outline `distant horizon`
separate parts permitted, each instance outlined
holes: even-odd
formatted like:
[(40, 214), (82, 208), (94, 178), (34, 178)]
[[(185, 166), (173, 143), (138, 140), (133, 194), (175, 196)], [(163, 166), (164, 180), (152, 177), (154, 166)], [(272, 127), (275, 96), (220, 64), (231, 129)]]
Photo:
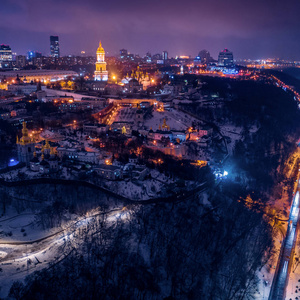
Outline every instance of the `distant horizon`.
[(212, 57), (216, 58), (219, 51), (226, 48), (233, 52), (235, 59), (252, 59), (274, 57), (290, 60), (300, 61), (300, 19), (298, 15), (300, 8), (300, 1), (295, 0), (277, 1), (266, 0), (264, 1), (256, 0), (245, 2), (238, 0), (229, 0), (225, 2), (218, 0), (205, 1), (199, 0), (187, 0), (183, 3), (177, 0), (172, 0), (144, 2), (133, 0), (124, 1), (118, 0), (112, 0), (108, 2), (100, 2), (96, 0), (73, 0), (71, 5), (69, 1), (50, 0), (44, 1), (36, 0), (26, 1), (2, 0), (0, 15), (0, 43), (10, 44), (12, 51), (19, 54), (34, 50), (41, 52), (46, 56), (50, 51), (50, 35), (59, 35), (61, 52), (63, 56), (72, 53), (76, 54), (84, 50), (88, 53), (95, 53), (99, 40), (102, 40), (105, 50), (111, 55), (117, 55), (120, 48), (128, 49), (132, 53), (144, 54), (148, 51), (152, 53), (159, 53), (166, 49), (171, 56), (190, 54), (195, 57), (202, 48), (210, 51)]
[[(212, 53), (209, 49), (204, 47), (200, 49), (193, 55), (186, 52), (183, 52), (179, 54), (171, 55), (169, 50), (167, 49), (162, 50), (158, 51), (153, 51), (147, 50), (142, 54), (137, 52), (129, 51), (131, 50), (124, 47), (120, 47), (120, 49), (116, 51), (112, 54), (111, 52), (106, 49), (104, 41), (102, 44), (104, 48), (107, 56), (115, 57), (119, 55), (121, 49), (127, 49), (129, 54), (139, 55), (141, 57), (145, 56), (149, 51), (153, 55), (158, 54), (162, 54), (163, 51), (167, 51), (169, 55), (169, 58), (175, 58), (178, 56), (190, 56), (191, 58), (196, 57), (201, 50), (207, 50), (210, 54), (213, 59), (217, 60), (219, 52), (225, 49), (227, 49), (233, 53), (235, 60), (248, 60), (246, 59), (254, 60), (275, 59), (291, 61), (300, 62), (300, 56), (298, 60), (296, 59), (291, 59), (283, 57), (269, 56), (262, 57), (258, 58), (250, 57), (236, 57), (234, 50), (225, 47), (219, 50), (217, 50)], [(93, 53), (91, 50), (87, 51), (86, 49), (76, 50), (72, 53), (66, 53), (63, 49), (61, 45), (61, 40), (59, 36), (59, 43), (60, 47), (61, 57), (70, 55), (75, 56), (82, 56), (81, 51), (86, 51), (85, 56), (96, 56), (96, 52), (98, 45), (99, 41), (97, 42), (95, 47), (95, 51)], [(43, 51), (39, 49), (29, 49), (24, 52), (20, 53), (14, 50), (13, 46), (11, 44), (0, 41), (0, 45), (7, 45), (11, 47), (13, 53), (16, 53), (16, 55), (27, 55), (27, 53), (31, 51), (35, 51), (41, 53), (44, 57), (50, 56), (50, 34), (49, 37), (49, 50)]]

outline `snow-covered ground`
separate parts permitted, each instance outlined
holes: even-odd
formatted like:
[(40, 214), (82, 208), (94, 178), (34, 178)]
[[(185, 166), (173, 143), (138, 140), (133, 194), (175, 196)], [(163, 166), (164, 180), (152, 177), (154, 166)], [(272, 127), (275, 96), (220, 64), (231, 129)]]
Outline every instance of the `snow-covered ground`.
[[(152, 128), (154, 131), (159, 129), (159, 125), (163, 125), (163, 120), (166, 119), (167, 126), (168, 124), (171, 130), (175, 130), (182, 131), (186, 130), (187, 128), (191, 126), (193, 121), (198, 122), (199, 120), (188, 115), (175, 109), (172, 109), (168, 111), (152, 111), (153, 118), (146, 120), (144, 125), (149, 129)], [(114, 121), (118, 122), (122, 121), (123, 122), (134, 122), (136, 113), (136, 108), (127, 107), (119, 109), (114, 119)]]
[[(7, 215), (0, 219), (1, 225), (11, 229), (12, 233), (11, 240), (7, 241), (0, 240), (0, 266), (1, 270), (0, 275), (0, 298), (6, 297), (13, 282), (17, 280), (24, 280), (26, 276), (44, 268), (49, 268), (52, 264), (57, 262), (64, 258), (72, 249), (77, 247), (77, 243), (80, 243), (80, 234), (81, 230), (87, 230), (92, 233), (99, 229), (96, 224), (98, 219), (102, 216), (101, 210), (93, 210), (83, 217), (78, 217), (62, 227), (54, 228), (49, 231), (41, 230), (43, 229), (33, 230), (27, 227), (27, 239), (20, 241), (20, 237), (18, 233), (24, 225), (32, 222), (34, 215), (29, 213), (25, 218), (25, 214), (17, 216)], [(117, 207), (107, 213), (107, 217), (108, 226), (113, 226), (116, 222), (121, 220), (125, 222), (130, 216), (130, 211), (121, 207)], [(35, 237), (44, 237), (43, 240), (32, 242)], [(17, 242), (17, 244), (12, 243)]]
[(145, 121), (145, 125), (148, 129), (152, 128), (154, 131), (159, 129), (159, 125), (162, 126), (164, 118), (165, 120), (166, 118), (166, 124), (171, 127), (169, 128), (172, 130), (184, 131), (188, 129), (192, 124), (193, 121), (199, 122), (200, 121), (182, 112), (180, 112), (176, 110), (171, 110), (173, 111), (166, 111), (162, 112), (154, 111), (153, 113), (153, 117), (150, 119)]
[(63, 90), (62, 90), (44, 89), (46, 92), (47, 96), (65, 96), (74, 97), (74, 100), (77, 101), (81, 101), (82, 97), (86, 98), (90, 98), (91, 100), (96, 99), (97, 99), (97, 97), (84, 95), (85, 94), (81, 94), (70, 92)]
[(295, 248), (295, 252), (292, 266), (291, 268), (289, 280), (286, 293), (286, 299), (300, 299), (300, 265), (299, 267), (300, 261), (300, 233), (298, 229), (297, 242)]
[(229, 155), (232, 155), (233, 153), (234, 147), (237, 141), (241, 140), (242, 136), (241, 134), (242, 130), (242, 128), (231, 125), (226, 124), (226, 125), (220, 127), (220, 130), (224, 137), (229, 137), (231, 141), (227, 141), (227, 146)]
[(275, 239), (274, 252), (273, 256), (270, 259), (257, 274), (259, 279), (258, 287), (257, 291), (255, 295), (255, 299), (266, 300), (270, 297), (269, 296), (274, 276), (279, 256), (283, 238), (282, 234), (278, 231), (278, 238)]
[[(242, 127), (238, 127), (230, 124), (223, 124), (225, 125), (220, 125), (220, 130), (223, 135), (230, 138), (231, 142), (228, 142), (227, 140), (227, 145), (229, 154), (232, 155), (234, 148), (235, 145), (237, 141), (241, 140), (243, 128)], [(258, 129), (256, 126), (252, 126), (249, 130), (250, 135), (251, 134), (255, 133)]]
[[(289, 197), (283, 184), (282, 185), (282, 197), (277, 199), (270, 199), (270, 207), (273, 209), (276, 216), (279, 220), (273, 225), (276, 226), (278, 230), (278, 234), (274, 239), (274, 254), (269, 261), (262, 269), (258, 274), (259, 280), (260, 278), (259, 289), (257, 295), (257, 299), (263, 299), (262, 296), (265, 295), (265, 299), (269, 299), (268, 298), (274, 277), (275, 270), (278, 262), (279, 255), (283, 240), (286, 234), (288, 225), (288, 219), (291, 202)], [(300, 269), (297, 262), (300, 262), (299, 237), (300, 234), (298, 230), (297, 244), (296, 246), (294, 259), (290, 274), (289, 280), (289, 284), (287, 288), (286, 299), (296, 299), (298, 292), (299, 294), (298, 300), (300, 298), (300, 277)], [(299, 286), (299, 290), (297, 290), (297, 286)]]
[(48, 130), (43, 130), (40, 135), (41, 139), (48, 139), (52, 141), (59, 141), (63, 139), (65, 137), (57, 132), (55, 132)]
[(162, 174), (155, 170), (151, 170), (151, 179), (147, 179), (143, 181), (132, 181), (128, 180), (118, 181), (107, 181), (104, 186), (108, 189), (113, 191), (118, 194), (124, 197), (134, 200), (147, 200), (153, 198), (159, 197), (165, 195), (161, 195), (161, 190), (169, 184), (173, 183), (174, 181)]
[(116, 111), (118, 112), (115, 116), (114, 121), (117, 122), (133, 122), (135, 120), (136, 108), (128, 107), (124, 107), (126, 108), (121, 108)]

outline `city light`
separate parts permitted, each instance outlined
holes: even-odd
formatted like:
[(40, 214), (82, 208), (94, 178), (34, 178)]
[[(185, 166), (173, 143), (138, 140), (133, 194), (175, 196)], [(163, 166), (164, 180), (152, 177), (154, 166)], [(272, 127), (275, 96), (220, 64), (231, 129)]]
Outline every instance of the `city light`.
[[(53, 0), (43, 9), (13, 0), (6, 0), (0, 14), (8, 25), (2, 39), (10, 41), (12, 45), (0, 45), (0, 196), (0, 257), (1, 299), (70, 298), (98, 298), (104, 295), (108, 298), (181, 299), (283, 299), (298, 299), (300, 294), (299, 245), (300, 141), (299, 130), (300, 108), (300, 47), (297, 5), (282, 2), (282, 7), (265, 3), (228, 3), (214, 7), (209, 1), (154, 3), (110, 3), (111, 8), (103, 10), (103, 2), (88, 4), (78, 1), (71, 7)], [(75, 12), (70, 19), (56, 13), (67, 8)], [(123, 4), (127, 7), (118, 14), (115, 10)], [(34, 38), (36, 26), (40, 34)], [(279, 58), (266, 58), (276, 54)], [(49, 36), (58, 32), (61, 36)]]

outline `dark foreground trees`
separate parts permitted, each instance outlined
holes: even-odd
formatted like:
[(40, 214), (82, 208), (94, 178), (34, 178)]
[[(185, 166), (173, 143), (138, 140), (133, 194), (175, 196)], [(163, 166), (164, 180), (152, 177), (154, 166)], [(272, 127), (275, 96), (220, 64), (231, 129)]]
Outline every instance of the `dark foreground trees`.
[(160, 204), (135, 207), (128, 211), (128, 221), (118, 220), (114, 226), (103, 218), (91, 227), (82, 230), (75, 240), (64, 246), (62, 250), (66, 255), (60, 263), (54, 264), (45, 270), (34, 274), (27, 278), (25, 287), (16, 291), (19, 296), (21, 290), (23, 299), (191, 299), (248, 299), (253, 293), (256, 287), (256, 272), (264, 264), (270, 253), (272, 246), (271, 230), (259, 212), (253, 212), (223, 193), (210, 191), (210, 205), (202, 205), (203, 201), (202, 196), (198, 195), (184, 202), (176, 204)]

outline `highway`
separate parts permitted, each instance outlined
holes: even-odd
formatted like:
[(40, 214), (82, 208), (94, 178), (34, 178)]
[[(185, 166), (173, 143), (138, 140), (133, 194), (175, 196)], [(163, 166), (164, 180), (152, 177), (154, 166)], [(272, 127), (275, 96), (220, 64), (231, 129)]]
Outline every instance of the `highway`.
[(297, 224), (299, 217), (299, 200), (300, 184), (299, 175), (298, 177), (297, 190), (292, 203), (290, 211), (288, 227), (286, 236), (282, 244), (280, 254), (278, 260), (277, 266), (272, 285), (269, 297), (269, 300), (284, 300), (286, 293), (286, 288), (288, 284), (289, 277), (289, 273), (291, 269), (293, 261), (294, 249), (296, 243), (297, 235)]

